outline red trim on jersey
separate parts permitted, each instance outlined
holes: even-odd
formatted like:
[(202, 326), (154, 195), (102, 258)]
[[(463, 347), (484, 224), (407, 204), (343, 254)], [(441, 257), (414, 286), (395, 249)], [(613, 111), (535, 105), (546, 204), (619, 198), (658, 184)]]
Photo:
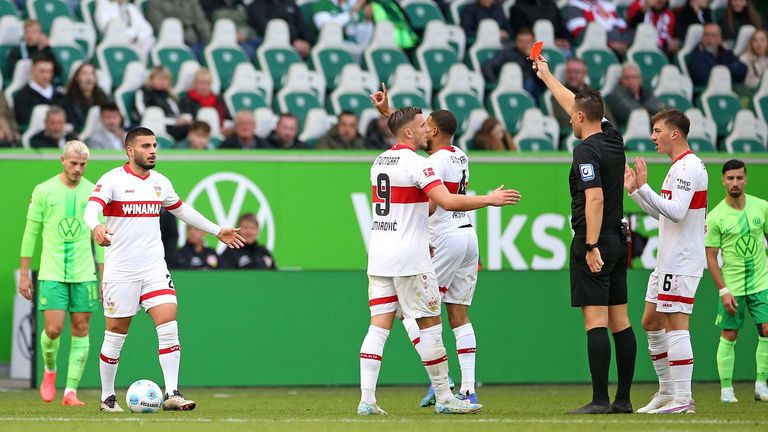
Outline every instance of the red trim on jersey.
[(451, 194), (455, 194), (457, 193), (459, 189), (460, 183), (456, 182), (444, 182), (444, 184), (448, 190)]
[(89, 197), (89, 200), (87, 201), (91, 201), (96, 202), (102, 205), (102, 207), (106, 207), (106, 203), (101, 199), (97, 197)]
[(150, 175), (149, 171), (145, 176), (141, 176), (136, 173), (130, 168), (129, 163), (124, 164), (124, 170), (129, 174), (134, 176), (142, 180), (146, 180)]
[(164, 208), (169, 211), (174, 210), (178, 208), (183, 204), (181, 199), (178, 202), (170, 206)]
[(428, 361), (424, 361), (422, 362), (424, 366), (430, 366), (434, 365), (447, 361), (447, 355), (440, 358)]
[(652, 362), (653, 361), (660, 360), (668, 357), (668, 352), (666, 352), (656, 355), (651, 355)]
[(658, 301), (667, 301), (683, 303), (688, 304), (694, 304), (694, 298), (674, 295), (662, 294), (658, 294)]
[(398, 301), (398, 297), (396, 296), (391, 296), (387, 297), (384, 297), (376, 298), (369, 300), (369, 307)]
[(119, 358), (115, 359), (107, 357), (102, 353), (100, 353), (100, 358), (103, 362), (111, 364), (116, 364), (119, 362)]
[(159, 349), (159, 355), (169, 354), (175, 352), (180, 351), (180, 344), (179, 346), (178, 344), (173, 346)]
[[(162, 205), (162, 201), (112, 201), (105, 207), (103, 212), (104, 216), (119, 217), (159, 217), (159, 210)], [(135, 212), (125, 213), (123, 206), (125, 205), (135, 205), (140, 206), (144, 205), (149, 206), (157, 206), (157, 213), (152, 212), (144, 213), (133, 213)]]
[(676, 360), (672, 361), (672, 359), (669, 363), (669, 366), (677, 366), (690, 365), (694, 364), (694, 360), (693, 358), (689, 358), (689, 359)]
[(442, 147), (436, 150), (436, 151), (445, 150), (451, 152), (455, 152), (456, 150), (454, 146), (448, 146), (446, 147)]
[(175, 296), (176, 295), (175, 290), (171, 289), (161, 289), (159, 290), (153, 291), (140, 296), (140, 302), (159, 296), (164, 295), (171, 295)]
[(476, 353), (476, 348), (474, 347), (470, 348), (457, 349), (457, 354), (460, 355), (465, 354), (469, 354)]
[(389, 149), (392, 150), (410, 150), (414, 152), (415, 152), (415, 149), (409, 146), (402, 144), (395, 144)]
[(427, 186), (422, 189), (424, 194), (426, 194), (435, 187), (439, 186), (439, 185), (443, 184), (441, 180), (437, 179), (428, 184)]
[[(403, 204), (410, 204), (428, 202), (429, 200), (425, 192), (418, 188), (412, 186), (408, 187), (396, 186), (390, 186), (390, 203)], [(377, 186), (372, 186), (372, 202), (377, 203), (382, 203), (386, 201), (378, 197), (377, 190)]]
[(414, 346), (417, 345), (420, 341), (420, 337), (418, 337), (413, 340), (412, 339), (412, 343)]
[(674, 160), (672, 163), (673, 164), (680, 160), (689, 154), (693, 154), (693, 151), (689, 150), (680, 155), (676, 158)]
[(693, 196), (690, 204), (688, 209), (706, 209), (707, 205), (707, 189), (702, 191), (696, 191)]
[(382, 356), (374, 354), (364, 353), (361, 352), (360, 354), (360, 358), (363, 359), (368, 359), (373, 360), (382, 361)]
[(444, 294), (445, 293), (447, 292), (448, 288), (446, 287), (439, 287), (439, 292)]

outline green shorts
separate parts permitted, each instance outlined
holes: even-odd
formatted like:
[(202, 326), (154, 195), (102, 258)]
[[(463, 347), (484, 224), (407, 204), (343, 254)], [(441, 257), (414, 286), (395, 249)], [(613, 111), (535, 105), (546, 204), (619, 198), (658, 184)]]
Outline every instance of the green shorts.
[(728, 313), (720, 300), (718, 307), (718, 314), (715, 323), (720, 329), (729, 330), (737, 330), (743, 327), (745, 316), (745, 312), (748, 308), (749, 313), (756, 324), (768, 323), (768, 289), (757, 293), (744, 296), (736, 296), (735, 299), (738, 304), (737, 313), (733, 316)]
[(38, 282), (38, 310), (63, 310), (71, 312), (93, 312), (97, 310), (99, 305), (98, 294), (98, 286), (96, 281), (83, 282), (77, 283), (67, 283), (43, 280)]

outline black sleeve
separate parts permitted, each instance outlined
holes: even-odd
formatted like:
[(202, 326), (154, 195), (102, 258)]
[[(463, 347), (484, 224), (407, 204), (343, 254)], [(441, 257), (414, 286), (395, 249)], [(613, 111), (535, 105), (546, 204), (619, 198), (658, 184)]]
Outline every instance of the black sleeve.
[(224, 269), (236, 269), (237, 267), (235, 264), (237, 259), (234, 251), (229, 249), (225, 249), (219, 257), (219, 268)]
[(175, 269), (184, 269), (189, 268), (189, 259), (185, 256), (184, 249), (178, 249), (172, 254), (170, 258), (166, 260), (170, 268)]
[(189, 114), (195, 117), (196, 115), (196, 109), (194, 102), (186, 95), (179, 101), (179, 107), (180, 113), (185, 114)]
[(574, 149), (574, 153), (573, 158), (574, 162), (573, 167), (577, 170), (576, 174), (578, 183), (578, 190), (584, 190), (597, 187), (601, 187), (600, 166), (600, 161), (599, 156), (593, 146), (581, 144)]
[(265, 12), (265, 7), (260, 0), (255, 0), (249, 5), (247, 10), (248, 20), (249, 23), (254, 29), (258, 35), (263, 38), (265, 33), (266, 27), (268, 20), (268, 16)]

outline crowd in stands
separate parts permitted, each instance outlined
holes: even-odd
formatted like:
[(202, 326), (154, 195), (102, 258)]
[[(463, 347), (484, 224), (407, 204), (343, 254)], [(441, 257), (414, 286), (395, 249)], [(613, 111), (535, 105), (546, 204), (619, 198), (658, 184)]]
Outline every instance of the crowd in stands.
[[(391, 50), (381, 58), (399, 58), (415, 72), (427, 75), (428, 86), (418, 88), (426, 110), (449, 109), (457, 113), (461, 145), (479, 150), (512, 151), (539, 149), (516, 141), (524, 129), (523, 112), (511, 112), (495, 99), (499, 89), (521, 85), (524, 108), (539, 108), (557, 127), (554, 149), (565, 148), (565, 139), (570, 133), (569, 114), (562, 111), (533, 72), (528, 57), (533, 41), (547, 37), (546, 55), (561, 66), (555, 70), (568, 88), (576, 92), (588, 84), (605, 92), (606, 116), (623, 131), (638, 108), (652, 115), (671, 104), (658, 93), (646, 66), (635, 62), (633, 49), (642, 32), (652, 31), (662, 64), (674, 64), (695, 89), (687, 103), (708, 113), (701, 98), (708, 87), (713, 69), (722, 65), (728, 70), (738, 107), (751, 110), (764, 125), (763, 112), (755, 101), (768, 65), (768, 1), (751, 0), (190, 0), (0, 0), (13, 4), (23, 28), (17, 42), (6, 46), (6, 64), (1, 66), (6, 98), (0, 98), (0, 147), (61, 147), (66, 140), (79, 137), (94, 149), (120, 150), (126, 130), (137, 125), (154, 126), (167, 141), (164, 147), (197, 150), (232, 149), (384, 149), (394, 142), (385, 120), (371, 114), (365, 99), (382, 81), (392, 84), (393, 95), (404, 94), (404, 81), (394, 82), (400, 67), (383, 72), (370, 63), (378, 61), (370, 52), (382, 23), (388, 23)], [(428, 49), (453, 49), (452, 57), (483, 84), (473, 89), (476, 106), (457, 110), (439, 94), (463, 83), (449, 82), (454, 71), (448, 63), (443, 74), (431, 66), (446, 54), (429, 56)], [(56, 33), (60, 18), (42, 16), (35, 3), (62, 3), (71, 22), (91, 25), (99, 46), (88, 48), (82, 30), (71, 31), (83, 51), (81, 60), (73, 62), (56, 50), (62, 45)], [(340, 81), (344, 64), (326, 71), (323, 64), (346, 53), (360, 76), (373, 78), (351, 103), (333, 93), (349, 83)], [(126, 56), (135, 56), (145, 74), (137, 78), (127, 61), (118, 65), (119, 75), (112, 72), (114, 58), (98, 56), (113, 38), (128, 45)], [(584, 47), (603, 38), (609, 61), (621, 66), (619, 71), (595, 74)], [(186, 45), (175, 56), (189, 55), (195, 67), (186, 73), (185, 63), (158, 57), (168, 35)], [(317, 101), (281, 95), (296, 70)], [(251, 80), (237, 80), (242, 62), (252, 66), (241, 75), (265, 77), (267, 91), (253, 90)], [(247, 103), (235, 101), (230, 88), (248, 87)], [(434, 38), (427, 16), (446, 24)], [(285, 50), (269, 58), (261, 52), (275, 44)], [(327, 45), (342, 52), (323, 57), (318, 49)], [(0, 33), (7, 34), (14, 21), (1, 18)], [(304, 77), (319, 74), (325, 81), (315, 87)], [(715, 147), (721, 149), (728, 130), (719, 130)], [(688, 46), (686, 41), (699, 24), (701, 35)], [(136, 78), (144, 83), (128, 89), (120, 86)], [(326, 116), (310, 116), (311, 108), (325, 110)], [(179, 22), (179, 35), (163, 29)], [(222, 44), (230, 50), (218, 55), (212, 49)], [(38, 105), (50, 106), (44, 115), (34, 113)], [(489, 51), (481, 56), (471, 50), (475, 46)], [(750, 31), (746, 40), (739, 39), (747, 27)], [(340, 40), (333, 39), (335, 29), (340, 29)], [(471, 108), (485, 112), (473, 117)], [(414, 98), (401, 96), (402, 104)], [(220, 69), (219, 62), (231, 64)]]

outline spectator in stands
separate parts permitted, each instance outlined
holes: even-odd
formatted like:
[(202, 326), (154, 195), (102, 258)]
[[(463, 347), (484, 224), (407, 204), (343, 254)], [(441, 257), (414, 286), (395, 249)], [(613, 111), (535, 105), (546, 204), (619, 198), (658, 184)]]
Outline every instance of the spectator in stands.
[(134, 4), (127, 0), (98, 0), (96, 6), (94, 20), (97, 28), (101, 34), (105, 33), (111, 21), (115, 20), (122, 21), (125, 26), (126, 32), (131, 41), (132, 45), (140, 55), (142, 60), (146, 61), (147, 56), (155, 42), (154, 32), (152, 26), (143, 15), (141, 10)]
[(749, 89), (757, 89), (766, 70), (768, 70), (768, 32), (764, 29), (758, 29), (753, 33), (747, 46), (740, 57), (741, 62), (747, 66), (747, 73), (743, 84)]
[(651, 117), (667, 106), (664, 103), (653, 95), (649, 89), (644, 89), (642, 85), (642, 76), (639, 67), (633, 63), (628, 63), (623, 66), (620, 81), (612, 93), (605, 97), (605, 101), (606, 109), (610, 111), (617, 127), (621, 129), (625, 128), (631, 112), (635, 109), (642, 108), (646, 109), (649, 113)]
[(271, 147), (279, 149), (305, 149), (307, 148), (306, 144), (298, 139), (299, 129), (299, 122), (297, 117), (291, 113), (282, 113), (279, 117), (276, 127), (268, 137), (267, 140)]
[(480, 128), (475, 135), (474, 140), (474, 149), (479, 150), (506, 151), (517, 151), (518, 149), (512, 137), (499, 120), (493, 117), (488, 117), (482, 124)]
[[(7, 72), (12, 75), (14, 72), (16, 63), (22, 59), (31, 59), (39, 54), (50, 59), (53, 63), (54, 71), (54, 78), (60, 77), (62, 70), (55, 58), (54, 52), (48, 43), (48, 38), (42, 30), (40, 23), (36, 20), (29, 19), (24, 21), (24, 29), (23, 38), (19, 45), (13, 48), (9, 51), (7, 60), (8, 66)], [(68, 77), (62, 77), (64, 81)]]
[(6, 119), (4, 118), (0, 118), (0, 148), (15, 147), (17, 140)]
[(344, 28), (347, 35), (354, 39), (355, 43), (355, 50), (361, 52), (367, 45), (371, 38), (374, 30), (373, 21), (373, 10), (368, 0), (319, 0), (312, 3), (312, 11), (313, 23), (318, 30), (321, 30), (324, 25), (330, 22), (335, 22)]
[(236, 26), (238, 44), (239, 44), (250, 58), (254, 58), (256, 50), (261, 42), (255, 31), (248, 23), (247, 7), (242, 0), (199, 0), (206, 16), (210, 18), (211, 23), (215, 23), (218, 19), (225, 18), (232, 20)]
[(183, 26), (185, 43), (190, 46), (197, 56), (201, 59), (205, 44), (211, 39), (211, 29), (210, 24), (201, 6), (199, 0), (148, 0), (147, 13), (147, 18), (154, 28), (155, 32), (158, 32), (164, 19), (171, 17), (179, 19)]
[(688, 28), (694, 24), (704, 24), (713, 22), (712, 13), (709, 4), (709, 0), (688, 0), (686, 4), (676, 13), (675, 20), (675, 26), (674, 37), (681, 41), (684, 41)]
[(194, 121), (192, 124), (188, 134), (187, 139), (177, 143), (176, 148), (185, 148), (193, 150), (208, 150), (212, 148), (210, 140), (211, 126), (207, 123), (203, 121)]
[(256, 149), (271, 148), (270, 144), (255, 134), (256, 128), (256, 120), (254, 114), (250, 111), (244, 110), (237, 113), (234, 120), (234, 133), (219, 146), (220, 149)]
[(675, 17), (669, 8), (668, 0), (635, 0), (629, 7), (627, 11), (627, 20), (631, 29), (636, 29), (640, 23), (644, 23), (652, 25), (656, 29), (657, 35), (657, 43), (658, 47), (672, 57), (679, 49), (679, 40), (674, 37), (675, 21)]
[(608, 46), (620, 56), (623, 56), (628, 47), (629, 37), (625, 20), (619, 16), (614, 4), (606, 0), (570, 0), (570, 4), (563, 8), (562, 13), (567, 28), (572, 34), (574, 38), (579, 38), (590, 22), (596, 22), (606, 29), (608, 40)]
[(156, 66), (151, 71), (148, 79), (143, 88), (138, 90), (135, 95), (135, 104), (138, 112), (141, 116), (147, 107), (154, 106), (161, 108), (165, 114), (166, 118), (166, 131), (176, 140), (183, 140), (186, 136), (192, 121), (192, 115), (182, 113), (171, 87), (171, 83), (172, 79), (170, 71), (164, 66)]
[(718, 24), (710, 23), (704, 26), (701, 43), (692, 51), (687, 60), (687, 64), (690, 76), (694, 86), (707, 86), (711, 70), (717, 65), (724, 65), (730, 70), (732, 83), (743, 83), (747, 72), (747, 66), (739, 60), (733, 52), (723, 46), (720, 28)]
[(239, 249), (226, 248), (221, 255), (219, 260), (220, 268), (225, 269), (277, 270), (276, 264), (269, 250), (258, 243), (260, 229), (258, 220), (253, 213), (245, 213), (238, 218), (237, 224), (240, 228), (240, 233), (245, 240), (245, 246)]
[(30, 71), (30, 80), (27, 85), (13, 95), (15, 113), (17, 122), (20, 127), (25, 130), (29, 122), (34, 106), (41, 104), (52, 105), (61, 103), (62, 95), (58, 89), (53, 86), (52, 82), (54, 75), (54, 63), (50, 57), (43, 53), (37, 53), (32, 58), (32, 65)]
[(384, 21), (390, 21), (394, 27), (395, 41), (398, 47), (404, 50), (411, 56), (420, 43), (420, 38), (411, 27), (403, 11), (395, 0), (369, 0), (372, 8), (373, 20), (376, 23)]
[(504, 64), (511, 62), (517, 63), (521, 68), (523, 75), (523, 86), (530, 94), (537, 101), (540, 93), (539, 81), (536, 77), (531, 67), (531, 63), (528, 59), (534, 40), (533, 32), (528, 28), (517, 30), (514, 47), (510, 47), (497, 51), (494, 56), (484, 62), (482, 66), (482, 73), (486, 83), (492, 85), (498, 82), (499, 76)]
[(294, 0), (253, 0), (247, 10), (249, 23), (261, 37), (265, 37), (267, 25), (270, 20), (279, 18), (284, 20), (288, 23), (291, 44), (301, 57), (306, 58), (309, 54), (315, 38), (311, 32), (309, 26), (304, 23), (303, 17), (300, 9)]
[(14, 147), (19, 141), (20, 137), (18, 125), (16, 121), (15, 114), (8, 104), (7, 100), (3, 94), (0, 94), (0, 146), (7, 147)]
[(387, 124), (387, 117), (380, 116), (369, 123), (366, 129), (366, 139), (369, 144), (369, 148), (374, 149), (387, 149), (396, 143), (395, 137), (392, 133)]
[(48, 110), (45, 119), (44, 129), (30, 138), (30, 148), (56, 148), (63, 149), (64, 145), (67, 141), (75, 139), (73, 135), (66, 133), (66, 115), (64, 110), (60, 106), (53, 105)]
[(326, 135), (318, 140), (315, 148), (322, 149), (364, 149), (369, 146), (365, 138), (358, 133), (358, 118), (353, 112), (345, 111), (339, 114), (336, 126), (329, 131)]
[(752, 25), (757, 28), (762, 28), (766, 27), (766, 23), (752, 4), (752, 0), (728, 0), (728, 5), (718, 20), (722, 33), (722, 38), (727, 45), (732, 47), (738, 35), (739, 30), (745, 25)]
[[(185, 96), (180, 100), (180, 111), (184, 114), (189, 114), (192, 118), (196, 118), (198, 112), (201, 108), (208, 107), (214, 108), (219, 114), (220, 123), (223, 127), (225, 119), (231, 119), (229, 112), (222, 98), (212, 92), (212, 85), (213, 77), (209, 70), (205, 68), (200, 68), (196, 73), (193, 80), (192, 86)], [(222, 131), (226, 134), (229, 131)]]
[(126, 133), (123, 127), (123, 117), (117, 105), (113, 103), (104, 103), (100, 109), (100, 115), (101, 127), (92, 135), (87, 140), (87, 146), (91, 149), (123, 150)]
[(536, 21), (541, 20), (550, 21), (553, 25), (555, 33), (555, 43), (559, 49), (567, 50), (571, 48), (571, 43), (572, 37), (565, 25), (562, 16), (555, 0), (517, 0), (514, 5), (510, 8), (509, 14), (512, 29), (533, 28)]
[(85, 125), (88, 112), (92, 106), (101, 106), (109, 102), (109, 98), (103, 90), (98, 86), (95, 67), (89, 63), (83, 63), (77, 68), (72, 79), (67, 86), (62, 101), (62, 106), (65, 110), (68, 122), (72, 124), (75, 131), (79, 133)]
[[(588, 76), (587, 67), (583, 60), (573, 57), (566, 62), (565, 69), (565, 77), (564, 86), (574, 94), (584, 89), (587, 85), (586, 81)], [(553, 114), (557, 121), (562, 132), (570, 131), (571, 126), (570, 122), (571, 118), (571, 114), (567, 112), (550, 96)]]
[(513, 29), (511, 23), (504, 13), (502, 6), (498, 0), (477, 0), (473, 3), (469, 3), (462, 9), (460, 17), (461, 26), (469, 40), (473, 40), (476, 36), (480, 22), (484, 19), (491, 19), (497, 22), (499, 26), (501, 41), (504, 42), (510, 40), (513, 33)]
[(170, 268), (180, 269), (201, 270), (208, 270), (218, 268), (218, 256), (215, 250), (206, 245), (205, 240), (207, 232), (188, 224), (186, 226), (186, 244), (175, 252), (168, 262)]

